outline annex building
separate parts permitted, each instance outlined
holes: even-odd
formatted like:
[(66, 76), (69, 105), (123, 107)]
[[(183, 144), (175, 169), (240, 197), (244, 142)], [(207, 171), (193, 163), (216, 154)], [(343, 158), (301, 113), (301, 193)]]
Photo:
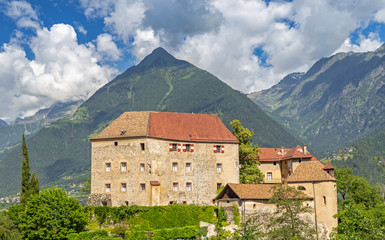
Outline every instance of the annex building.
[(239, 183), (239, 171), (238, 140), (226, 127), (216, 115), (144, 111), (142, 112), (125, 112), (100, 133), (91, 139), (92, 149), (91, 174), (91, 192), (87, 205), (108, 206), (135, 205), (147, 206), (166, 205), (176, 202), (190, 204), (209, 205), (216, 196), (216, 190), (227, 183)]
[(334, 169), (330, 162), (324, 164), (307, 151), (307, 146), (302, 147), (298, 146), (291, 148), (261, 148), (262, 153), (259, 156), (261, 165), (259, 167), (265, 176), (264, 184), (228, 184), (222, 192), (216, 198), (218, 205), (227, 208), (231, 210), (232, 205), (236, 204), (246, 217), (257, 213), (262, 215), (275, 210), (275, 204), (269, 201), (273, 194), (271, 190), (272, 185), (278, 183), (284, 183), (294, 187), (302, 191), (307, 200), (303, 203), (313, 208), (310, 221), (315, 223), (319, 231), (323, 229), (326, 238), (334, 227), (338, 225), (337, 219), (333, 217), (337, 212), (337, 195), (336, 180), (334, 177)]

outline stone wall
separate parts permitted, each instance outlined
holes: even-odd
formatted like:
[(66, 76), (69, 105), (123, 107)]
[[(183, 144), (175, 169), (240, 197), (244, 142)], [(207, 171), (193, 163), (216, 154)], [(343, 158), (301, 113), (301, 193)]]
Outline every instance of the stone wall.
[[(107, 193), (106, 184), (110, 185), (111, 202), (112, 206), (129, 205), (140, 205), (144, 206), (159, 205), (166, 205), (172, 202), (203, 205), (210, 205), (215, 197), (218, 184), (239, 183), (239, 173), (238, 144), (208, 143), (184, 142), (170, 141), (148, 138), (133, 138), (105, 141), (92, 141), (91, 183), (91, 193), (103, 194)], [(173, 151), (169, 150), (170, 143), (181, 144), (194, 144), (194, 152)], [(224, 153), (214, 153), (213, 145), (224, 145)], [(217, 164), (221, 164), (221, 171), (217, 172)], [(126, 169), (122, 170), (122, 163), (126, 163)], [(106, 164), (110, 164), (110, 169), (106, 171)], [(187, 169), (186, 164), (190, 164), (190, 170)]]

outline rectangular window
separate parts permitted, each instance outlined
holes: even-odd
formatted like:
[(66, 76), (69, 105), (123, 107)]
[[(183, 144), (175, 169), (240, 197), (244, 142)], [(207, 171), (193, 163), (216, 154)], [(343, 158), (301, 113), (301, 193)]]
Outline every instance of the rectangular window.
[(221, 173), (222, 171), (222, 164), (221, 163), (217, 163), (216, 168), (218, 173)]
[(141, 191), (145, 191), (146, 190), (145, 183), (141, 183), (140, 185), (140, 189)]
[(186, 172), (190, 172), (191, 170), (191, 163), (187, 162), (186, 165)]
[(111, 163), (105, 163), (105, 170), (106, 172), (110, 172), (111, 170)]
[(178, 163), (177, 162), (173, 162), (172, 165), (172, 169), (174, 172), (178, 171)]
[(127, 171), (127, 163), (126, 162), (122, 162), (121, 165), (121, 171), (123, 172)]
[(172, 145), (172, 151), (177, 151), (178, 149), (178, 145), (174, 143)]
[(217, 183), (217, 190), (219, 190), (221, 188), (222, 184), (223, 183)]
[(219, 153), (221, 152), (221, 146), (220, 145), (216, 145), (216, 152)]
[(143, 171), (141, 172), (145, 171), (145, 164), (144, 163), (140, 163), (140, 171)]
[(118, 146), (118, 142), (114, 142), (114, 146)]
[(127, 184), (125, 183), (121, 183), (121, 190), (122, 192), (126, 192), (127, 190)]
[(143, 143), (139, 144), (141, 145), (141, 150), (144, 151), (145, 149), (145, 144)]
[(272, 180), (272, 172), (267, 172), (267, 180)]
[(186, 146), (186, 151), (189, 152), (191, 151), (191, 144), (186, 144), (185, 148)]
[(106, 193), (111, 192), (111, 184), (106, 184), (105, 186), (106, 188), (106, 192), (108, 192)]
[(173, 184), (173, 191), (178, 191), (178, 184), (179, 183), (175, 182)]
[(191, 182), (186, 182), (186, 191), (191, 191), (191, 184), (192, 186)]

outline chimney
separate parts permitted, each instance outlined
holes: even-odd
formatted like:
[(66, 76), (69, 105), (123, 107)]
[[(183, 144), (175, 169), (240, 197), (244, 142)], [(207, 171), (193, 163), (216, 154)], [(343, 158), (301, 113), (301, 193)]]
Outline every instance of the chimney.
[(282, 145), (280, 152), (281, 150), (281, 154), (283, 157), (284, 153), (284, 147)]
[(305, 156), (307, 153), (308, 155), (307, 146), (305, 143), (303, 148), (304, 152)]

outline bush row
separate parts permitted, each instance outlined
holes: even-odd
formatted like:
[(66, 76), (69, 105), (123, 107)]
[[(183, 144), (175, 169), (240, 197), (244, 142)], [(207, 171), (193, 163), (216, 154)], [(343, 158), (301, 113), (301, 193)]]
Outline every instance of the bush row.
[(129, 239), (138, 239), (142, 240), (149, 239), (157, 240), (176, 239), (191, 239), (196, 238), (196, 237), (199, 233), (199, 229), (201, 229), (197, 226), (184, 226), (186, 227), (181, 227), (164, 229), (160, 229), (149, 231), (144, 231), (137, 227), (131, 230), (126, 232), (126, 238)]

